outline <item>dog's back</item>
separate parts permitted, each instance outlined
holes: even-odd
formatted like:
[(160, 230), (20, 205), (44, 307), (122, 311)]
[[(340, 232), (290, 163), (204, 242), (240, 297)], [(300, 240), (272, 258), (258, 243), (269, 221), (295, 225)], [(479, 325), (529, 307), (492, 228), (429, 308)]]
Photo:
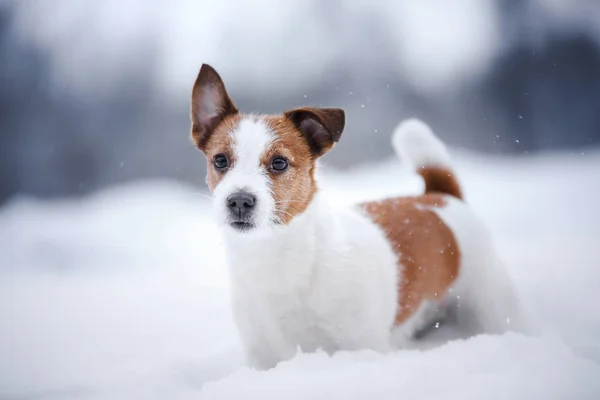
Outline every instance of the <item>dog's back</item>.
[(462, 192), (444, 145), (422, 121), (411, 119), (400, 124), (394, 134), (392, 142), (397, 154), (423, 178), (425, 191), (421, 196), (392, 198), (360, 204), (370, 219), (382, 228), (397, 255), (399, 267), (398, 307), (395, 322), (405, 336), (411, 337), (445, 315), (449, 308), (459, 309), (462, 304), (463, 323), (470, 324), (473, 331), (499, 332), (508, 329), (512, 319), (513, 324), (521, 323), (519, 316), (515, 315), (518, 308), (513, 288), (497, 256), (485, 227), (462, 200)]

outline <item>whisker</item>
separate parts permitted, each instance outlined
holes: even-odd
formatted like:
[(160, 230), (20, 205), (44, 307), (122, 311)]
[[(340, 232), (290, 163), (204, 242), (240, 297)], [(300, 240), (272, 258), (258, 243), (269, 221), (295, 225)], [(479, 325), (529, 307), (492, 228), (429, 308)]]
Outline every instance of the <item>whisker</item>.
[(284, 210), (276, 210), (279, 212), (287, 215), (293, 218), (295, 216), (290, 213)]
[(197, 196), (205, 198), (211, 200), (213, 199), (212, 196), (208, 195), (204, 193), (191, 190), (189, 193), (190, 193)]
[(304, 203), (304, 201), (290, 200), (284, 200), (280, 201), (275, 201), (275, 204), (281, 204), (298, 203)]

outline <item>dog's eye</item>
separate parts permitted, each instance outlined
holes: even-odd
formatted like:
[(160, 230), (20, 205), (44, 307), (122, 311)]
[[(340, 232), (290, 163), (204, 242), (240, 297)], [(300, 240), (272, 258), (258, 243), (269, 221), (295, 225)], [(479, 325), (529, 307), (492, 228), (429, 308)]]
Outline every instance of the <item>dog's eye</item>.
[(214, 167), (218, 170), (222, 170), (228, 167), (228, 160), (226, 156), (221, 154), (214, 156), (213, 163)]
[(275, 171), (281, 172), (287, 169), (289, 164), (288, 165), (288, 161), (285, 158), (281, 157), (277, 157), (272, 160), (271, 164), (271, 168)]

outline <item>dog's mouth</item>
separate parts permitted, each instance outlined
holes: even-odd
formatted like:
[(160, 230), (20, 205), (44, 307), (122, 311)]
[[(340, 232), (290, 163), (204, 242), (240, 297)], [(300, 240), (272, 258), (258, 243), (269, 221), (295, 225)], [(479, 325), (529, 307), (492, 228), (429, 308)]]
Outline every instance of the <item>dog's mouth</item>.
[(236, 230), (241, 232), (248, 231), (255, 227), (256, 226), (252, 223), (247, 221), (232, 221), (228, 224)]

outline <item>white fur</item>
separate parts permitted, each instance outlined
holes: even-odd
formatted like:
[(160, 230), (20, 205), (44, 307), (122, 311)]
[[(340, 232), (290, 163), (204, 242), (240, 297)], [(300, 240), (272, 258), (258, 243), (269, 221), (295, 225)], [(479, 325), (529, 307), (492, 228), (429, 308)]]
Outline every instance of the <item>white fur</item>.
[(447, 205), (443, 208), (436, 208), (436, 212), (453, 233), (461, 253), (461, 261), (459, 278), (454, 283), (452, 292), (448, 299), (452, 305), (457, 308), (457, 316), (462, 327), (473, 333), (500, 333), (509, 330), (524, 331), (528, 328), (519, 303), (516, 290), (495, 248), (488, 229), (465, 203), (451, 196), (446, 196)]
[[(243, 120), (233, 135), (235, 142), (236, 164), (214, 191), (216, 208), (225, 215), (225, 198), (242, 187), (256, 194), (259, 226), (245, 233), (227, 227), (226, 216), (222, 222), (226, 225), (224, 239), (231, 278), (234, 316), (250, 363), (257, 368), (268, 368), (295, 355), (298, 350), (307, 352), (322, 349), (330, 353), (338, 350), (373, 349), (379, 351), (389, 350), (393, 334), (408, 339), (432, 321), (440, 307), (438, 301), (428, 302), (407, 322), (394, 330), (393, 325), (397, 309), (399, 280), (397, 257), (382, 230), (358, 209), (330, 206), (321, 194), (317, 194), (305, 212), (296, 217), (287, 225), (270, 224), (274, 203), (269, 190), (268, 176), (259, 165), (260, 156), (272, 142), (273, 134), (258, 118)], [(462, 253), (461, 274), (456, 285), (462, 299), (472, 305), (464, 309), (475, 310), (475, 321), (488, 322), (483, 316), (490, 311), (490, 328), (502, 328), (497, 319), (505, 321), (509, 316), (489, 294), (496, 295), (495, 280), (502, 276), (494, 267), (485, 238), (461, 201), (448, 198), (451, 207), (440, 211), (440, 215), (456, 233)]]
[(392, 143), (395, 150), (402, 160), (408, 163), (412, 168), (416, 169), (424, 166), (451, 167), (450, 158), (445, 145), (436, 137), (427, 124), (417, 119), (412, 118), (401, 122), (396, 128), (392, 138)]

